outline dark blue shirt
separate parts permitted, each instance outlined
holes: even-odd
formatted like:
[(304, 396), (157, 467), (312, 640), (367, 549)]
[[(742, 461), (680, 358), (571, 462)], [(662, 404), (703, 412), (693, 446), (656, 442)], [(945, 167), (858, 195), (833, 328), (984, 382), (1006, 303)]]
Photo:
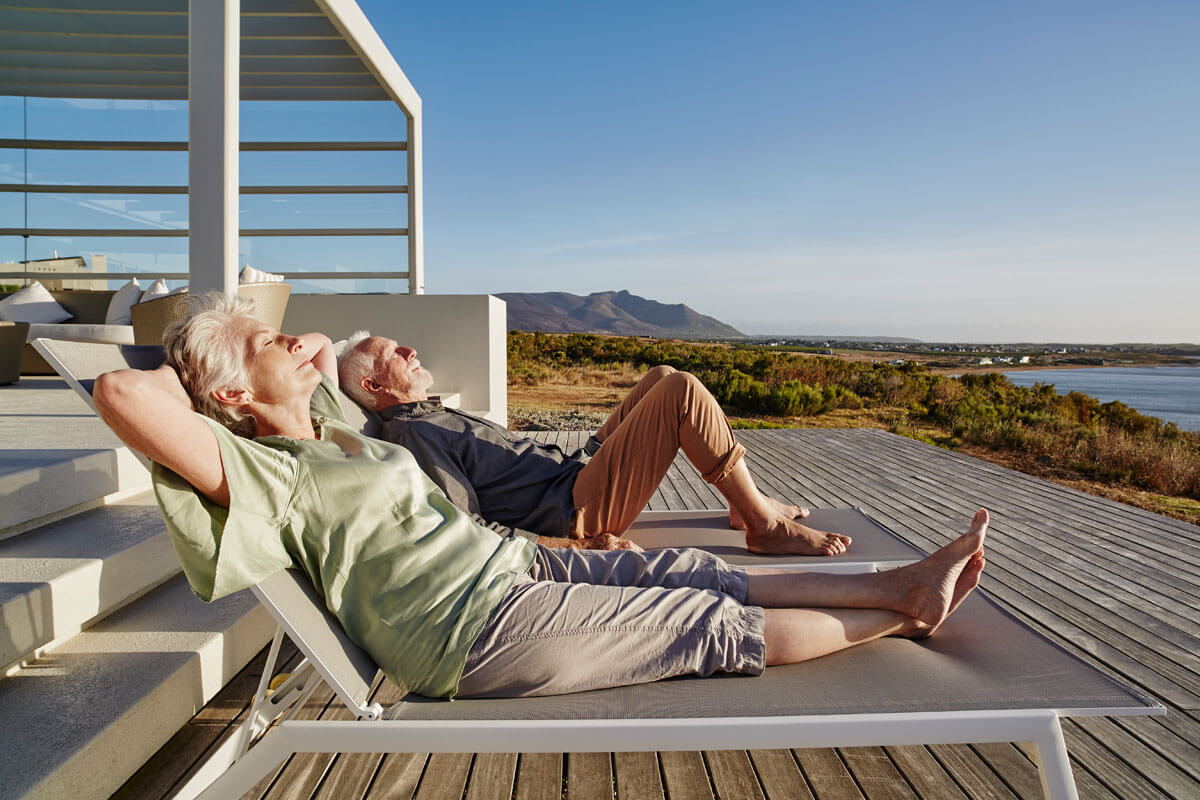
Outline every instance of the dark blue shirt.
[(574, 508), (572, 491), (576, 476), (588, 461), (588, 450), (594, 451), (595, 439), (585, 448), (568, 454), (556, 445), (547, 445), (515, 434), (496, 424), (430, 400), (399, 404), (378, 412), (383, 424), (380, 438), (407, 448), (427, 475), (443, 490), (452, 502), (474, 516), (478, 522), (502, 535), (568, 537)]

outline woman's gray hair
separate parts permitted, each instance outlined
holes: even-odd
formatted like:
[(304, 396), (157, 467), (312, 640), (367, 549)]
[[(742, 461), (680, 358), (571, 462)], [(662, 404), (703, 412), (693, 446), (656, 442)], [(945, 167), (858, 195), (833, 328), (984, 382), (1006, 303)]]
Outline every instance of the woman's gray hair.
[(362, 379), (375, 376), (375, 358), (357, 347), (371, 335), (369, 331), (361, 330), (351, 334), (338, 358), (339, 383), (343, 391), (361, 406), (370, 411), (374, 411), (374, 399), (362, 386)]
[(253, 317), (254, 305), (252, 300), (242, 297), (227, 297), (219, 292), (212, 291), (188, 297), (188, 316), (169, 324), (164, 332), (163, 343), (167, 361), (177, 372), (196, 409), (242, 437), (253, 437), (256, 426), (254, 418), (227, 404), (219, 402), (212, 394), (217, 390), (240, 390), (249, 388), (249, 377), (245, 367), (245, 342), (235, 335), (232, 323), (236, 318)]

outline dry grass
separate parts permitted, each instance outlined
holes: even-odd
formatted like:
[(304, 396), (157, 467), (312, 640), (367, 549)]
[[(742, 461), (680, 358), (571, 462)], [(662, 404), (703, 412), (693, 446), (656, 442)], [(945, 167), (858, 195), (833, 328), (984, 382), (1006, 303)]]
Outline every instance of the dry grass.
[[(1147, 491), (1120, 481), (1102, 482), (1071, 466), (1071, 458), (1048, 458), (1034, 449), (996, 449), (961, 443), (941, 429), (923, 425), (914, 426), (902, 408), (839, 409), (815, 416), (795, 417), (730, 417), (735, 427), (753, 427), (761, 421), (773, 426), (803, 428), (875, 428), (895, 431), (917, 439), (953, 449), (971, 456), (1096, 495), (1195, 524), (1200, 524), (1200, 501), (1177, 495)], [(643, 373), (629, 364), (607, 366), (576, 366), (550, 370), (536, 377), (526, 374), (516, 378), (510, 376), (508, 395), (510, 405), (540, 410), (579, 410), (589, 412), (607, 412), (616, 406)], [(1126, 441), (1121, 435), (1110, 435), (1092, 444), (1109, 452), (1115, 461), (1134, 461), (1141, 458), (1132, 440)], [(1165, 485), (1177, 484), (1183, 475), (1194, 474), (1195, 465), (1189, 463), (1163, 476)]]
[(508, 398), (510, 405), (543, 410), (563, 410), (574, 408), (590, 411), (608, 411), (615, 407), (641, 377), (642, 371), (627, 364), (574, 366), (545, 371), (544, 375), (524, 374), (518, 377), (510, 375), (508, 387)]

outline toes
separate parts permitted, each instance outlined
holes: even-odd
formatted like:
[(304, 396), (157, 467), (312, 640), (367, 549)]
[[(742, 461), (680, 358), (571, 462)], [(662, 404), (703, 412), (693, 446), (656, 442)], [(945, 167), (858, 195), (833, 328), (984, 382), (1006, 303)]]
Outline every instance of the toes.
[(810, 509), (802, 507), (797, 507), (795, 517), (801, 519), (806, 518), (810, 516)]
[(825, 543), (823, 546), (827, 554), (832, 555), (840, 554), (846, 552), (849, 542), (848, 538), (838, 534), (828, 534)]

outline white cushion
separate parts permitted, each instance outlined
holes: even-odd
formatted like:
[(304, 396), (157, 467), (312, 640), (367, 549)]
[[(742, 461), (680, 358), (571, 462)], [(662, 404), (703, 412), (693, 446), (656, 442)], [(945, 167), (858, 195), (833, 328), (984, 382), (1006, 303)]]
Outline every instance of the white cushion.
[(73, 324), (32, 324), (25, 340), (31, 342), (38, 338), (58, 339), (62, 340), (122, 344), (134, 344), (133, 329), (131, 325)]
[(135, 277), (115, 292), (109, 304), (105, 319), (105, 325), (131, 325), (130, 307), (139, 301), (142, 295), (142, 291)]
[(140, 302), (144, 302), (170, 294), (165, 282), (161, 277), (152, 283), (142, 294), (140, 298)]
[(45, 287), (37, 281), (0, 301), (0, 320), (5, 321), (36, 323), (57, 323), (71, 318), (73, 316), (60, 306)]
[(258, 270), (246, 264), (241, 273), (239, 282), (242, 284), (255, 283), (280, 282), (284, 281), (284, 276), (280, 274), (275, 274)]

